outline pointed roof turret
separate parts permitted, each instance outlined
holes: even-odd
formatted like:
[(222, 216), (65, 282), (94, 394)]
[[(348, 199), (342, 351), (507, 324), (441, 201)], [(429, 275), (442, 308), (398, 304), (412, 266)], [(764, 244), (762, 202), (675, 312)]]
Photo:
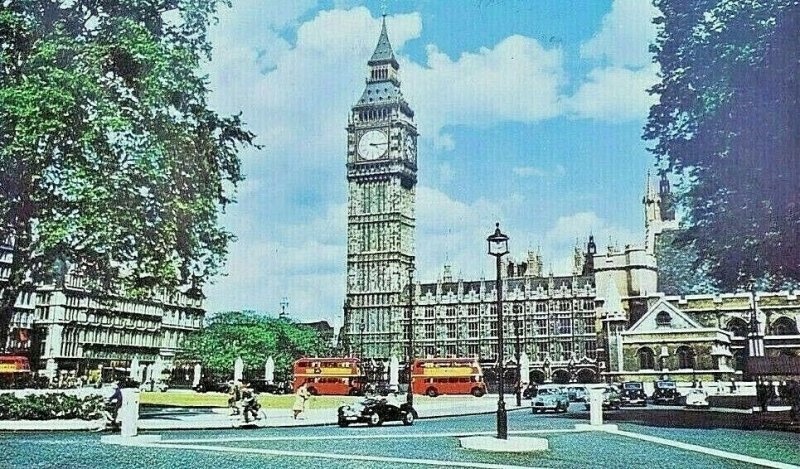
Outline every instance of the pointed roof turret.
[(389, 40), (386, 25), (385, 15), (383, 15), (382, 26), (377, 45), (373, 54), (368, 63), (368, 65), (374, 65), (382, 63), (393, 63), (395, 67), (399, 67), (395, 58), (392, 47)]

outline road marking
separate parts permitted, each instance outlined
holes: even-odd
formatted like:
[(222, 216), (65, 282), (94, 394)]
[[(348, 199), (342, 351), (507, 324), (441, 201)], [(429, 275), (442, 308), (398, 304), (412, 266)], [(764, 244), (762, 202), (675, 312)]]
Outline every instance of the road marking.
[(192, 445), (160, 443), (136, 445), (152, 448), (191, 449), (206, 451), (253, 454), (304, 458), (327, 459), (357, 461), (380, 462), (398, 464), (407, 464), (452, 467), (462, 467), (486, 469), (537, 469), (530, 466), (515, 466), (504, 464), (499, 465), (467, 461), (462, 462), (426, 459), (400, 458), (351, 454), (304, 452), (252, 448), (226, 447), (203, 445)]
[[(171, 443), (180, 443), (182, 444), (212, 442), (216, 443), (233, 442), (262, 441), (318, 441), (341, 440), (398, 439), (431, 438), (477, 436), (492, 435), (496, 434), (496, 431), (486, 431), (482, 432), (457, 432), (445, 433), (401, 434), (359, 435), (313, 436), (280, 436), (258, 437), (237, 437), (215, 438), (185, 439), (171, 439), (163, 441)], [(509, 431), (508, 435), (548, 434), (569, 433), (582, 432), (586, 430), (566, 429), (553, 429), (551, 430), (537, 430)]]
[(701, 453), (732, 460), (754, 464), (766, 467), (785, 469), (799, 469), (800, 466), (768, 460), (739, 454), (681, 442), (637, 433), (618, 430), (603, 430), (608, 433), (619, 435), (668, 446)]

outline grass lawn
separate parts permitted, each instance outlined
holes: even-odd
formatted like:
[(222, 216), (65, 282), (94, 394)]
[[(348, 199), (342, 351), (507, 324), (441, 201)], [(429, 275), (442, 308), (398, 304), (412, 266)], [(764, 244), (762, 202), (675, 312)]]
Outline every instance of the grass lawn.
[[(176, 390), (167, 392), (140, 392), (140, 403), (146, 405), (154, 405), (178, 407), (227, 407), (228, 394), (212, 392), (200, 393), (192, 391)], [(311, 396), (309, 404), (309, 408), (335, 408), (345, 403), (350, 403), (359, 399), (358, 397), (340, 396)], [(258, 399), (262, 406), (269, 408), (291, 408), (294, 401), (294, 395), (281, 395), (259, 394)], [(436, 398), (430, 398), (426, 396), (414, 396), (415, 404), (434, 402)], [(466, 396), (464, 400), (474, 400), (472, 396)], [(405, 396), (400, 396), (401, 401)]]
[[(200, 393), (189, 391), (178, 391), (174, 392), (140, 392), (140, 404), (182, 407), (227, 407), (228, 394), (211, 392), (207, 393)], [(335, 408), (344, 403), (351, 403), (358, 398), (343, 396), (311, 396), (309, 404), (309, 408)], [(294, 395), (282, 395), (258, 394), (259, 404), (268, 408), (291, 408), (294, 401)]]

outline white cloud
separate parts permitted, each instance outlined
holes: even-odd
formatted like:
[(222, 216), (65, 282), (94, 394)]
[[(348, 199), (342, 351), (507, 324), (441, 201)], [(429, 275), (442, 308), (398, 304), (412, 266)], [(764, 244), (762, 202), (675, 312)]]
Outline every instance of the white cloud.
[(600, 30), (588, 41), (581, 45), (581, 57), (604, 60), (611, 65), (630, 67), (641, 67), (651, 63), (651, 56), (648, 50), (649, 45), (656, 37), (656, 26), (652, 23), (652, 19), (660, 14), (658, 10), (649, 0), (614, 0), (610, 12), (603, 18)]
[(567, 102), (570, 115), (581, 118), (586, 118), (612, 122), (642, 119), (647, 116), (650, 106), (657, 102), (657, 97), (649, 94), (645, 91), (656, 83), (658, 66), (652, 65), (636, 70), (620, 67), (596, 68), (590, 71), (585, 81)]
[(566, 174), (566, 170), (564, 166), (560, 164), (551, 169), (546, 169), (533, 166), (521, 166), (512, 168), (512, 172), (519, 177), (528, 177), (549, 178), (562, 176)]
[(484, 47), (476, 52), (466, 52), (454, 60), (433, 45), (427, 45), (427, 64), (421, 65), (404, 59), (401, 63), (401, 73), (404, 79), (404, 91), (410, 102), (419, 108), (419, 125), (432, 135), (436, 146), (452, 150), (454, 141), (446, 134), (441, 134), (442, 127), (462, 125), (482, 127), (502, 122), (535, 122), (556, 116), (560, 113), (559, 90), (564, 81), (562, 65), (562, 53), (560, 49), (545, 49), (533, 38), (515, 35), (504, 39), (491, 48)]
[(650, 106), (657, 100), (647, 93), (647, 89), (657, 82), (658, 66), (652, 63), (649, 46), (656, 38), (656, 27), (651, 20), (660, 13), (648, 0), (614, 0), (610, 12), (603, 17), (601, 27), (597, 34), (580, 46), (582, 58), (598, 60), (603, 64), (590, 71), (573, 95), (566, 100), (567, 114), (574, 117), (614, 122), (645, 119)]

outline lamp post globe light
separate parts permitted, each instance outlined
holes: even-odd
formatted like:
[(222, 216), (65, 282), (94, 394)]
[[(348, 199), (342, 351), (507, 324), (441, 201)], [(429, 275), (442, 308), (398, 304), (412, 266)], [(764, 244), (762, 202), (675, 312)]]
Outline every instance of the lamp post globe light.
[(493, 234), (487, 237), (488, 247), (488, 254), (495, 257), (496, 261), (496, 282), (495, 289), (496, 293), (497, 333), (497, 369), (496, 373), (498, 381), (497, 437), (504, 440), (508, 438), (507, 429), (507, 413), (505, 408), (504, 395), (504, 364), (503, 323), (502, 297), (501, 274), (501, 258), (508, 253), (508, 236), (502, 233), (499, 228), (499, 223), (496, 223), (496, 228)]

